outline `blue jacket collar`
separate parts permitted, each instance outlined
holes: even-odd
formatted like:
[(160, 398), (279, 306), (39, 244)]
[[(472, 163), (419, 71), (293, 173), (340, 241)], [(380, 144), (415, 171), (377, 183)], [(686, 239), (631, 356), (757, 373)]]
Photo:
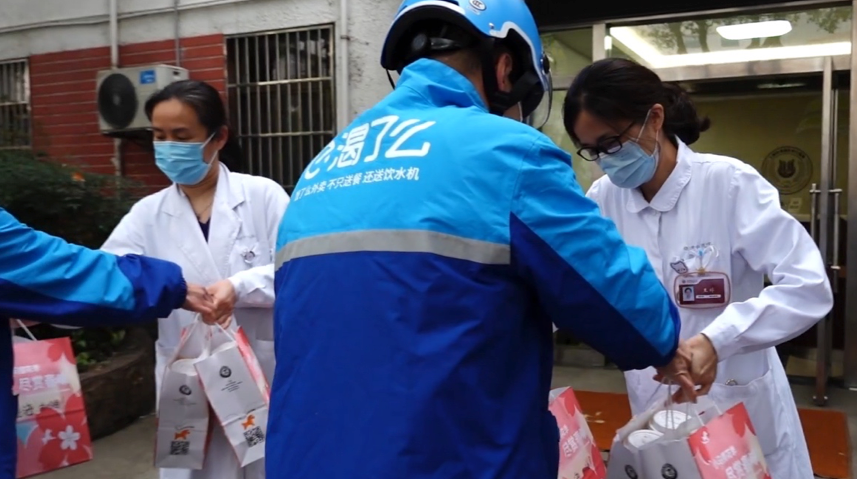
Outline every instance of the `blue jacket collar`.
[(439, 61), (431, 59), (420, 59), (407, 66), (403, 71), (396, 85), (396, 89), (407, 89), (426, 100), (430, 104), (437, 107), (449, 106), (468, 107), (477, 107), (487, 112), (487, 106), (471, 81), (451, 67)]

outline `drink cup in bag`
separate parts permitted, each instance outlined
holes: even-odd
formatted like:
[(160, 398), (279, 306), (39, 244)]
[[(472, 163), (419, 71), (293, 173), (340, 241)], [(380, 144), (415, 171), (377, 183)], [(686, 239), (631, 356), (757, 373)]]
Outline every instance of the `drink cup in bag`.
[(617, 431), (611, 448), (607, 471), (607, 479), (641, 479), (651, 477), (670, 479), (725, 479), (733, 477), (748, 479), (770, 479), (754, 430), (744, 405), (740, 403), (724, 411), (706, 396), (700, 396), (696, 403), (688, 403), (684, 405), (658, 404), (635, 417), (625, 426)]

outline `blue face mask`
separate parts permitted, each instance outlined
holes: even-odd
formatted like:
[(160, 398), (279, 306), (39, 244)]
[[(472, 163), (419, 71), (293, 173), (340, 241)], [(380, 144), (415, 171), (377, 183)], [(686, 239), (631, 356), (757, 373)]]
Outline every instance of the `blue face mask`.
[(637, 138), (624, 143), (619, 151), (611, 154), (602, 154), (597, 163), (613, 184), (621, 188), (633, 189), (638, 188), (652, 179), (656, 170), (659, 158), (659, 147), (657, 143), (652, 154), (646, 153), (638, 142), (647, 122), (648, 115)]
[(182, 185), (196, 185), (206, 176), (213, 162), (214, 156), (207, 163), (203, 156), (203, 149), (214, 136), (213, 134), (204, 142), (154, 141), (155, 158), (157, 167), (173, 182)]

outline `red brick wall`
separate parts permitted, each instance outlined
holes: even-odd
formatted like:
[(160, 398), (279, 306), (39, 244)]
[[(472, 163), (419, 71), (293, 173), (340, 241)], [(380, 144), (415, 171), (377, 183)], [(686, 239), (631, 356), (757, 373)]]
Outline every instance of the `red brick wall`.
[[(113, 141), (99, 133), (96, 99), (96, 71), (110, 68), (110, 56), (108, 46), (90, 49), (60, 52), (32, 56), (29, 60), (34, 150), (46, 152), (50, 157), (67, 164), (76, 164), (92, 172), (113, 174)], [(191, 78), (208, 82), (225, 94), (226, 84), (225, 44), (222, 34), (181, 38), (182, 66), (190, 71)], [(119, 51), (120, 68), (151, 64), (175, 64), (174, 40), (165, 41), (121, 45)], [(145, 183), (154, 189), (167, 185), (168, 181), (155, 166), (151, 155), (139, 146), (126, 142), (123, 148), (124, 171), (126, 176)]]

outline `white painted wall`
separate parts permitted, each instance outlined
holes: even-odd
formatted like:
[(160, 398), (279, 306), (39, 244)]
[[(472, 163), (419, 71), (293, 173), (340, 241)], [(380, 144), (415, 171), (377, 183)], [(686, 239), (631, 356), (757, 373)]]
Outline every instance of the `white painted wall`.
[[(22, 58), (37, 54), (105, 46), (109, 45), (108, 28), (108, 0), (0, 0), (0, 60)], [(180, 0), (180, 36), (185, 37), (217, 33), (228, 35), (269, 31), (336, 22), (339, 16), (339, 0)], [(349, 4), (349, 53), (351, 117), (372, 105), (390, 91), (388, 80), (378, 61), (383, 38), (401, 0), (347, 0)], [(119, 0), (119, 38), (120, 44), (135, 43), (171, 39), (174, 33), (173, 0)]]

